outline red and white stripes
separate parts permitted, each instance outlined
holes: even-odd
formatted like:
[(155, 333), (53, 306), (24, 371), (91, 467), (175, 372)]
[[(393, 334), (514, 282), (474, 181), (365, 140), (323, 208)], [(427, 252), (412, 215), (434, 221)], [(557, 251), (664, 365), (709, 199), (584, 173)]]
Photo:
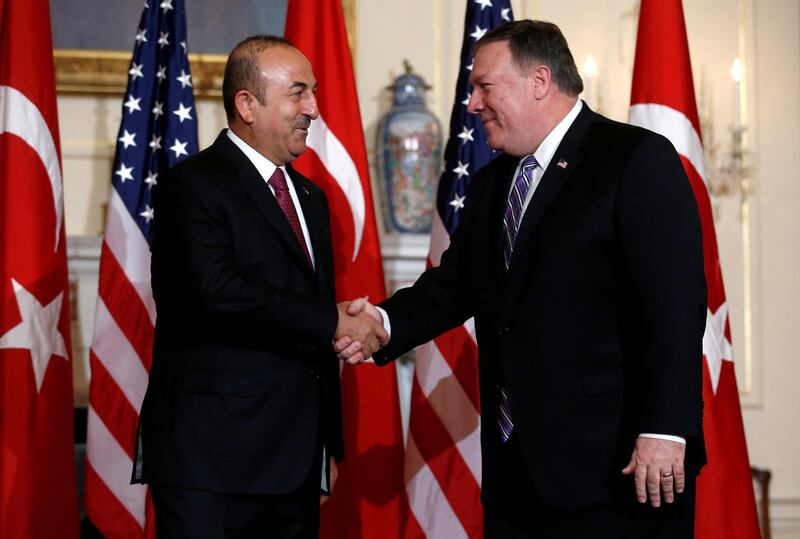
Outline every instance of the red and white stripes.
[[(418, 348), (416, 355), (405, 466), (406, 489), (411, 511), (419, 526), (427, 537), (469, 538), (482, 535), (482, 509), (479, 503), (481, 479), (480, 427), (481, 421), (477, 372), (477, 350), (473, 319), (463, 325)], [(434, 217), (429, 264), (438, 264), (442, 253), (449, 243), (449, 236), (436, 213)]]
[(152, 359), (152, 344), (155, 319), (155, 308), (150, 287), (150, 253), (146, 240), (116, 191), (112, 187), (105, 239), (101, 255), (99, 296), (96, 309), (94, 337), (90, 353), (91, 377), (87, 432), (86, 493), (88, 515), (97, 527), (105, 530), (114, 529), (118, 537), (144, 537), (148, 528), (146, 514), (147, 486), (130, 484), (137, 423), (148, 380), (148, 374)]

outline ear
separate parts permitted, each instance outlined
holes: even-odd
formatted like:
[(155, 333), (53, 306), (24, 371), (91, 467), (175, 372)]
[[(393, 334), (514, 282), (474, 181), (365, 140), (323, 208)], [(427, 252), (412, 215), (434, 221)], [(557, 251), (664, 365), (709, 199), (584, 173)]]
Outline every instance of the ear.
[(533, 86), (533, 94), (535, 99), (539, 100), (545, 98), (550, 91), (552, 82), (551, 79), (551, 72), (548, 66), (544, 65), (540, 65), (530, 72), (529, 77)]
[(256, 99), (255, 96), (248, 91), (243, 89), (237, 92), (234, 97), (234, 103), (237, 114), (239, 117), (245, 124), (250, 125), (255, 119), (255, 115), (254, 108)]

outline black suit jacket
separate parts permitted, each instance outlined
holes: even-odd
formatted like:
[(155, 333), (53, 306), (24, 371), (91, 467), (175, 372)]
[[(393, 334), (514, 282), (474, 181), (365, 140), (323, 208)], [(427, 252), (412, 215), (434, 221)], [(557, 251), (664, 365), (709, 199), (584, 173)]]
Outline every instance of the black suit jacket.
[(702, 440), (702, 338), (707, 313), (700, 220), (690, 185), (674, 147), (659, 134), (599, 117), (584, 105), (554, 155), (523, 217), (508, 274), (503, 265), (502, 215), (518, 158), (500, 156), (473, 177), (460, 225), (439, 267), (426, 271), (412, 288), (401, 290), (383, 304), (392, 325), (391, 343), (375, 356), (381, 364), (474, 315), (478, 344), (482, 415), (483, 497), (490, 497), (496, 482), (494, 453), (500, 441), (497, 424), (497, 385), (507, 388), (514, 423), (533, 486), (546, 505), (563, 510), (606, 502), (618, 495), (633, 497), (632, 480), (621, 477), (639, 433), (673, 434), (688, 437), (688, 473), (697, 473), (705, 458)]
[(156, 188), (154, 232), (152, 243), (152, 283), (157, 312), (152, 371), (141, 414), (140, 475), (135, 468), (134, 480), (227, 493), (284, 493), (296, 489), (308, 475), (322, 445), (338, 460), (343, 456), (338, 361), (330, 348), (338, 320), (334, 299), (334, 275), (327, 203), (323, 191), (287, 165), (306, 219), (317, 268), (313, 272), (275, 198), (254, 166), (223, 131), (211, 147), (185, 160), (167, 172)]

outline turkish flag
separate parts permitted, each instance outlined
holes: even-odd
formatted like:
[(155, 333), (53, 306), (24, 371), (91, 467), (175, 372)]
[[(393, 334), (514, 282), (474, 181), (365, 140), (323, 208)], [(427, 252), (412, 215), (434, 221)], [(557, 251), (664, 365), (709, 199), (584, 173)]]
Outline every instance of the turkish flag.
[[(309, 149), (292, 164), (295, 168), (311, 179), (325, 191), (330, 207), (338, 300), (345, 300), (367, 295), (375, 303), (386, 296), (384, 277), (356, 87), (340, 0), (289, 0), (285, 36), (304, 53), (311, 63), (319, 84), (317, 95), (320, 117), (312, 123), (308, 140)], [(396, 375), (394, 364), (381, 368), (363, 363), (356, 367), (345, 366), (341, 377), (344, 419), (345, 461), (339, 465), (339, 477), (330, 500), (323, 506), (321, 534), (325, 538), (398, 537), (403, 495), (403, 445)]]
[(733, 363), (728, 311), (720, 266), (713, 219), (706, 182), (700, 127), (695, 99), (688, 45), (682, 8), (680, 0), (642, 0), (641, 4), (632, 88), (630, 122), (660, 133), (670, 139), (680, 155), (694, 192), (702, 222), (706, 279), (708, 290), (708, 317), (703, 341), (704, 361), (704, 432), (708, 461), (698, 479), (695, 533), (698, 539), (724, 538), (729, 539), (760, 537), (756, 508)]
[(70, 360), (70, 327), (61, 171), (49, 7), (47, 0), (0, 1), (0, 538), (78, 538), (78, 512), (73, 440), (72, 367)]

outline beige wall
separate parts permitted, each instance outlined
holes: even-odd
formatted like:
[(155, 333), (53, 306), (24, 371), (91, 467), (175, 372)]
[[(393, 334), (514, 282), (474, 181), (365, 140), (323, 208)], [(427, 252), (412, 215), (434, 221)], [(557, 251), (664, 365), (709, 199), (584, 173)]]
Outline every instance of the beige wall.
[[(713, 140), (719, 157), (729, 150), (734, 91), (729, 69), (734, 56), (742, 56), (746, 67), (746, 109), (754, 191), (749, 199), (747, 220), (742, 220), (739, 199), (731, 196), (717, 201), (717, 229), (730, 309), (735, 357), (752, 464), (773, 469), (773, 519), (778, 537), (800, 537), (800, 391), (795, 388), (800, 376), (800, 364), (793, 355), (793, 338), (800, 324), (800, 174), (800, 5), (794, 0), (694, 0), (684, 3), (697, 92), (703, 95), (701, 115), (711, 121), (705, 128), (706, 142)], [(458, 66), (465, 3), (453, 0), (409, 0), (402, 2), (357, 1), (357, 82), (369, 156), (373, 162), (377, 123), (390, 104), (386, 87), (401, 70), (405, 57), (433, 88), (428, 97), (428, 105), (447, 127)], [(515, 16), (548, 19), (562, 26), (580, 67), (589, 53), (597, 60), (598, 76), (592, 105), (614, 119), (626, 119), (636, 34), (637, 0), (512, 0)], [(59, 98), (64, 166), (67, 233), (73, 235), (97, 235), (102, 230), (102, 206), (107, 195), (113, 147), (120, 116), (120, 98), (66, 97)], [(198, 101), (201, 146), (209, 144), (225, 122), (220, 103), (213, 100)]]

